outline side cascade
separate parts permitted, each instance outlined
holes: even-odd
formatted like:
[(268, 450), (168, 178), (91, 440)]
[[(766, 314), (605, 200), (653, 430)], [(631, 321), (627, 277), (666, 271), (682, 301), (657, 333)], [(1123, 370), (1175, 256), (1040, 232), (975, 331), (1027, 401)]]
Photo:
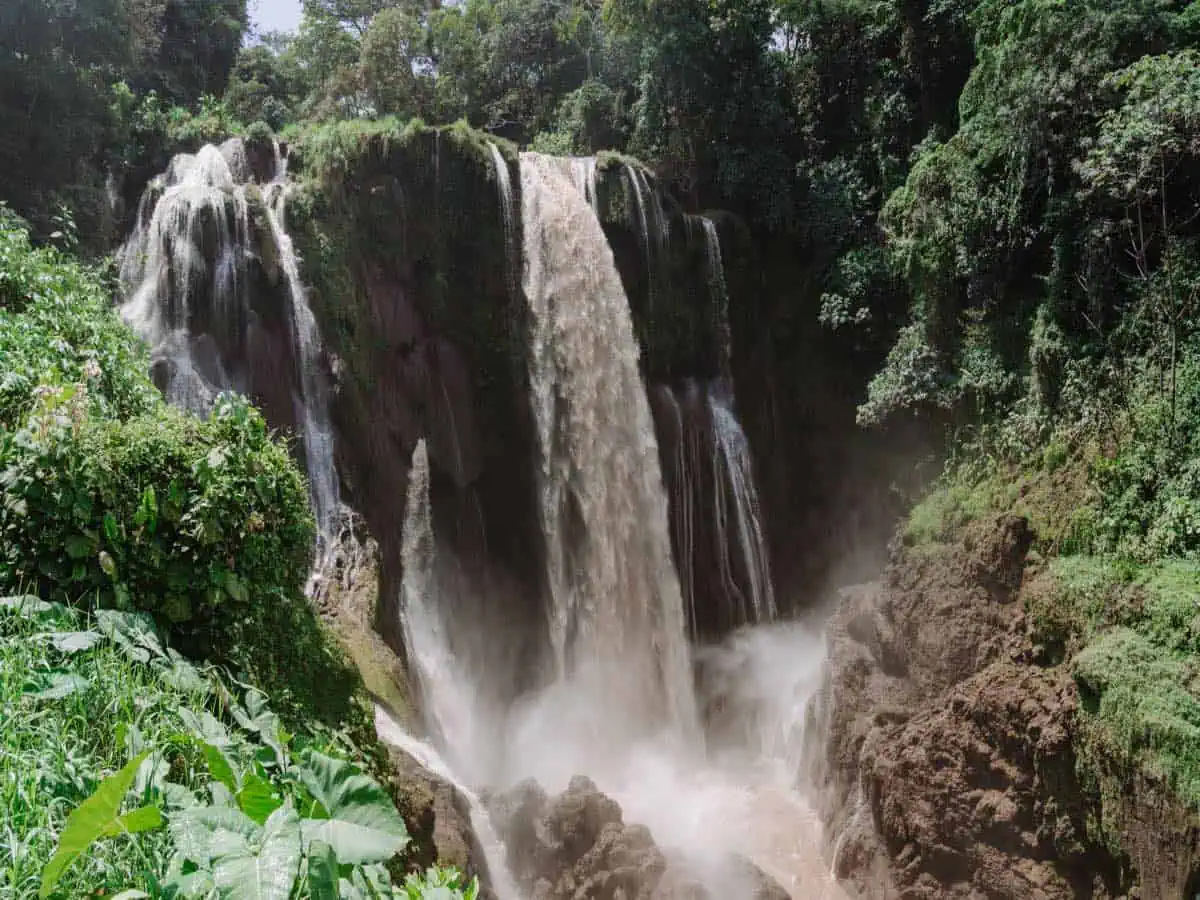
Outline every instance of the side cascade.
[(709, 288), (714, 311), (719, 377), (707, 383), (687, 379), (679, 388), (657, 385), (652, 396), (664, 448), (664, 466), (671, 497), (673, 544), (683, 586), (690, 631), (693, 637), (716, 637), (741, 625), (773, 623), (778, 617), (765, 534), (750, 445), (734, 409), (729, 301), (718, 231), (712, 218), (690, 215), (685, 219), (689, 240), (698, 230), (704, 240)]
[(488, 142), (504, 224), (506, 257), (508, 261), (508, 279), (509, 295), (515, 297), (520, 291), (520, 261), (516, 230), (514, 192), (508, 164), (498, 146), (493, 142)]
[(339, 506), (334, 454), (333, 432), (329, 417), (326, 383), (318, 369), (321, 346), (320, 332), (306, 296), (292, 242), (284, 226), (286, 219), (286, 202), (290, 186), (286, 181), (276, 180), (268, 188), (265, 212), (286, 284), (290, 303), (289, 324), (299, 372), (300, 393), (294, 397), (297, 419), (300, 423), (314, 510), (319, 533), (324, 536), (332, 535)]
[(525, 262), (523, 288), (531, 311), (530, 386), (541, 456), (539, 471), (541, 523), (546, 544), (551, 638), (559, 680), (578, 681), (607, 719), (654, 731), (666, 720), (681, 734), (697, 734), (696, 712), (682, 598), (670, 551), (666, 500), (649, 406), (638, 368), (638, 351), (628, 304), (612, 254), (597, 217), (575, 185), (573, 161), (526, 152), (520, 159)]
[(715, 224), (710, 217), (701, 217), (702, 228), (704, 236), (709, 285), (715, 311), (715, 328), (718, 345), (718, 370), (722, 379), (731, 380), (732, 335), (729, 313), (729, 299), (719, 235)]
[[(321, 535), (329, 535), (339, 506), (326, 388), (319, 364), (322, 342), (299, 275), (298, 263), (283, 221), (288, 190), (286, 157), (277, 143), (265, 163), (238, 138), (219, 146), (207, 145), (196, 154), (179, 154), (165, 172), (150, 182), (140, 201), (134, 232), (119, 253), (123, 298), (121, 316), (152, 348), (153, 376), (169, 401), (201, 416), (208, 412), (217, 394), (228, 389), (247, 395), (270, 410), (274, 422), (294, 424), (302, 439), (314, 510)], [(274, 329), (274, 310), (259, 295), (281, 281), (287, 296), (284, 328)], [(266, 229), (256, 225), (260, 214)]]

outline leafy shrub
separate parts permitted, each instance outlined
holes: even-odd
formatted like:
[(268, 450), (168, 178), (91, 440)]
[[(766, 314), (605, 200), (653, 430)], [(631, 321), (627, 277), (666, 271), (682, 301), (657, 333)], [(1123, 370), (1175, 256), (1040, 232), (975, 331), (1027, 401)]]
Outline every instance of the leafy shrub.
[(6, 435), (0, 447), (0, 534), (4, 538), (0, 586), (36, 585), (43, 596), (65, 602), (86, 594), (98, 605), (142, 609), (193, 633), (247, 614), (269, 593), (298, 593), (309, 564), (313, 531), (304, 481), (285, 450), (271, 440), (261, 415), (241, 399), (226, 395), (219, 399), (208, 422), (201, 422), (160, 404), (152, 413), (121, 421), (91, 418), (81, 403), (86, 384), (47, 393), (24, 429)]
[(88, 383), (91, 412), (120, 419), (149, 410), (156, 396), (148, 377), (148, 359), (142, 346), (111, 309), (103, 270), (78, 264), (51, 247), (33, 248), (24, 225), (0, 206), (0, 423), (0, 429), (17, 427), (34, 404), (34, 389), (40, 384)]
[(1095, 477), (1102, 490), (1103, 500), (1099, 539), (1101, 548), (1145, 560), (1171, 555), (1194, 556), (1200, 552), (1200, 347), (1187, 347), (1174, 375), (1175, 389), (1151, 366), (1145, 371), (1129, 405), (1129, 422), (1112, 456), (1097, 461)]
[(270, 150), (275, 137), (274, 132), (270, 125), (261, 121), (253, 123), (246, 128), (244, 138), (246, 144)]
[(878, 425), (898, 410), (950, 410), (960, 398), (962, 392), (956, 377), (947, 371), (937, 351), (929, 344), (923, 324), (915, 322), (902, 328), (896, 342), (889, 353), (884, 367), (869, 383), (867, 400), (858, 410), (859, 423), (865, 425)]
[(165, 624), (190, 652), (219, 659), (278, 692), (284, 705), (334, 722), (359, 713), (348, 701), (359, 683), (301, 594), (314, 538), (305, 482), (283, 445), (271, 439), (261, 415), (236, 396), (221, 397), (208, 421), (199, 421), (169, 407), (149, 382), (147, 353), (108, 303), (101, 270), (77, 264), (52, 249), (33, 249), (19, 221), (0, 215), (0, 431), (0, 590), (31, 587), (57, 601), (146, 611)]
[(1194, 656), (1167, 649), (1136, 629), (1118, 627), (1102, 635), (1075, 658), (1073, 668), (1084, 709), (1094, 717), (1098, 732), (1092, 739), (1101, 745), (1094, 750), (1125, 764), (1140, 763), (1163, 775), (1182, 800), (1192, 805), (1200, 801), (1200, 702), (1187, 686), (1194, 670)]

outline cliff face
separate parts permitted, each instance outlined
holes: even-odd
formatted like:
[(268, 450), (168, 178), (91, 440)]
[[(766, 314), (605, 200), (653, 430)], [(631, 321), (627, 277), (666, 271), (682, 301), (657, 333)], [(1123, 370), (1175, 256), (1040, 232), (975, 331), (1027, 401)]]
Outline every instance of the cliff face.
[[(480, 136), (466, 129), (410, 129), (398, 135), (354, 136), (330, 159), (312, 151), (297, 153), (304, 191), (292, 221), (314, 310), (327, 344), (334, 389), (330, 407), (337, 438), (337, 460), (346, 502), (360, 513), (379, 546), (380, 570), (376, 626), (397, 654), (404, 652), (397, 607), (401, 577), (400, 551), (409, 461), (418, 439), (426, 438), (431, 458), (433, 502), (440, 541), (448, 553), (482, 581), (485, 564), (529, 588), (512, 592), (515, 598), (536, 598), (540, 534), (534, 512), (532, 425), (524, 385), (523, 302), (512, 290), (513, 261), (491, 152)], [(511, 610), (514, 616), (534, 615), (533, 608)]]
[(865, 897), (972, 898), (1192, 897), (1200, 864), (1196, 815), (1163, 784), (1112, 762), (1108, 771), (1095, 772), (1095, 756), (1086, 748), (1079, 690), (1067, 661), (1050, 662), (1035, 644), (1027, 606), (1031, 594), (1044, 588), (1042, 572), (1025, 557), (1034, 536), (1025, 518), (1004, 516), (969, 527), (958, 542), (933, 548), (897, 550), (881, 582), (847, 590), (830, 629), (830, 669), (822, 701), (812, 712), (826, 738), (812, 753), (836, 872)]

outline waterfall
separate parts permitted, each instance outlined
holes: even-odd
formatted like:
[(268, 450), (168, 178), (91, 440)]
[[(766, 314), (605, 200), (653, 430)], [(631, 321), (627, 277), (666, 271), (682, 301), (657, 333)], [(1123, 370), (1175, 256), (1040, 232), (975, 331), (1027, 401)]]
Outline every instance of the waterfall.
[(731, 329), (729, 317), (729, 298), (725, 276), (719, 236), (715, 223), (709, 217), (700, 217), (704, 234), (709, 286), (715, 309), (715, 326), (718, 348), (718, 369), (722, 378), (731, 379)]
[(331, 537), (339, 504), (337, 478), (334, 462), (334, 444), (324, 380), (318, 370), (320, 351), (320, 335), (301, 280), (292, 242), (284, 227), (288, 186), (280, 180), (272, 183), (273, 201), (267, 204), (265, 211), (289, 293), (292, 340), (299, 370), (301, 392), (295, 402), (297, 419), (300, 423), (313, 504), (319, 535), (323, 538)]
[(667, 221), (658, 194), (654, 191), (644, 170), (633, 164), (627, 162), (624, 166), (627, 181), (632, 193), (636, 211), (639, 236), (645, 254), (649, 289), (648, 300), (653, 307), (655, 292), (657, 263), (667, 239)]
[[(710, 387), (708, 398), (715, 444), (714, 464), (723, 472), (724, 477), (718, 481), (718, 494), (723, 497), (726, 484), (732, 495), (736, 536), (748, 585), (750, 608), (744, 611), (742, 622), (763, 623), (776, 620), (778, 616), (771, 577), (766, 540), (761, 518), (759, 497), (753, 473), (749, 442), (732, 408), (731, 395), (727, 382), (719, 381)], [(721, 532), (720, 541), (727, 545), (727, 536)]]
[(597, 161), (595, 157), (574, 157), (570, 159), (572, 179), (577, 188), (585, 197), (591, 207), (598, 213), (598, 180)]
[(666, 502), (649, 406), (638, 368), (639, 353), (621, 280), (598, 220), (574, 184), (572, 161), (527, 153), (520, 158), (525, 267), (523, 285), (532, 316), (529, 378), (541, 456), (538, 474), (541, 522), (546, 544), (551, 637), (559, 680), (587, 682), (599, 715), (647, 732), (666, 721), (682, 734), (696, 733), (696, 713), (682, 599), (670, 552)]
[(673, 532), (678, 543), (676, 559), (686, 609), (689, 634), (697, 635), (699, 626), (697, 614), (695, 568), (693, 564), (695, 549), (696, 514), (695, 509), (697, 487), (693, 482), (692, 473), (696, 471), (696, 455), (697, 443), (691, 430), (687, 428), (679, 402), (674, 392), (666, 385), (658, 385), (653, 394), (660, 410), (659, 417), (665, 417), (669, 428), (667, 443), (674, 450), (668, 457), (670, 476), (669, 481)]
[[(218, 147), (206, 144), (196, 155), (180, 154), (146, 189), (140, 202), (134, 232), (119, 254), (123, 296), (121, 316), (151, 347), (156, 380), (171, 403), (205, 416), (219, 391), (254, 392), (254, 368), (278, 365), (274, 359), (254, 359), (250, 336), (258, 321), (250, 296), (250, 264), (256, 259), (256, 234), (252, 230), (247, 186), (252, 174), (244, 142), (235, 138)], [(330, 534), (338, 503), (325, 385), (318, 368), (320, 337), (301, 282), (292, 243), (283, 226), (286, 164), (280, 155), (274, 182), (265, 188), (264, 214), (289, 297), (290, 339), (295, 357), (299, 396), (294, 398), (295, 416), (303, 442), (315, 515), (322, 535)]]
[[(196, 155), (182, 154), (173, 159), (166, 173), (150, 182), (140, 202), (135, 232), (121, 252), (121, 278), (127, 299), (120, 311), (126, 322), (152, 346), (155, 360), (166, 363), (167, 378), (163, 388), (169, 401), (197, 413), (206, 413), (219, 389), (234, 386), (219, 360), (197, 351), (189, 331), (193, 315), (201, 311), (208, 316), (213, 330), (236, 339), (244, 329), (246, 273), (249, 215), (245, 189), (235, 183), (227, 160), (219, 149), (209, 144)], [(201, 301), (207, 309), (193, 309)]]
[(663, 441), (665, 470), (671, 499), (672, 535), (686, 603), (690, 633), (696, 638), (713, 637), (744, 625), (769, 623), (778, 619), (764, 526), (749, 442), (733, 410), (731, 383), (720, 378), (706, 384), (691, 379), (676, 389), (660, 384), (654, 390), (655, 407)]
[(462, 677), (451, 644), (443, 594), (438, 583), (437, 556), (430, 500), (430, 464), (424, 439), (416, 444), (409, 473), (402, 544), (403, 574), (401, 588), (400, 617), (412, 668), (422, 701), (421, 708), (427, 730), (452, 758), (456, 769), (460, 772), (469, 767), (470, 761), (464, 756), (486, 739), (478, 734), (479, 703), (468, 679)]
[(496, 181), (501, 210), (503, 216), (509, 295), (514, 298), (519, 293), (519, 252), (517, 243), (513, 188), (508, 165), (499, 148), (494, 142), (488, 142)]

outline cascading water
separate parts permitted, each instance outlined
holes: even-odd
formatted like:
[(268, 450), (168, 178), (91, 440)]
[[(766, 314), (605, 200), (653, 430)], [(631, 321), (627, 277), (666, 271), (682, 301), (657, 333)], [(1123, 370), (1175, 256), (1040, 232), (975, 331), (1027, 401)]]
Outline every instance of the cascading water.
[(325, 383), (317, 368), (320, 351), (320, 336), (314, 316), (308, 304), (291, 240), (284, 227), (288, 186), (284, 181), (275, 181), (270, 188), (270, 198), (265, 211), (287, 287), (290, 301), (290, 323), (300, 378), (300, 394), (295, 399), (296, 413), (301, 429), (315, 517), (320, 535), (326, 537), (332, 534), (339, 503), (333, 449), (333, 432), (329, 417)]
[(422, 709), (427, 729), (445, 749), (459, 772), (470, 770), (470, 760), (456, 755), (486, 739), (476, 727), (483, 724), (479, 718), (480, 702), (469, 680), (454, 673), (458, 664), (450, 642), (449, 627), (441, 600), (430, 499), (430, 470), (425, 441), (421, 439), (414, 451), (410, 470), (402, 542), (403, 574), (400, 609), (401, 622), (423, 702)]
[[(794, 749), (821, 652), (815, 635), (801, 628), (766, 626), (743, 629), (722, 645), (692, 653), (686, 635), (698, 632), (697, 583), (683, 558), (683, 591), (670, 554), (667, 498), (627, 298), (598, 218), (596, 161), (524, 154), (520, 161), (520, 226), (509, 166), (492, 147), (513, 294), (530, 304), (529, 386), (538, 443), (539, 510), (544, 541), (548, 647), (541, 683), (513, 701), (517, 688), (530, 682), (511, 652), (537, 643), (522, 622), (517, 641), (503, 627), (512, 607), (470, 595), (474, 585), (437, 546), (431, 509), (429, 456), (419, 442), (411, 465), (402, 546), (401, 626), (431, 740), (405, 733), (383, 712), (376, 718), (379, 734), (455, 785), (468, 801), (500, 900), (519, 900), (478, 794), (532, 777), (557, 791), (575, 774), (587, 774), (707, 886), (720, 900), (749, 900), (754, 892), (727, 862), (730, 853), (748, 856), (800, 898), (834, 896), (820, 852), (819, 826), (795, 788)], [(251, 170), (271, 166), (232, 142), (177, 159), (144, 196), (136, 232), (122, 256), (128, 296), (122, 313), (154, 346), (156, 362), (168, 364), (167, 393), (177, 402), (202, 412), (221, 388), (253, 392), (254, 321), (250, 284), (275, 283), (284, 362), (319, 518), (338, 506), (325, 390), (317, 364), (321, 346), (286, 226), (286, 156), (277, 151), (260, 212)], [(722, 495), (726, 516), (717, 554), (740, 595), (734, 624), (771, 621), (775, 610), (747, 444), (724, 385), (696, 385), (682, 394), (656, 388), (655, 403), (666, 407), (680, 442), (666, 451), (667, 468), (684, 479), (671, 513), (685, 525), (687, 556), (713, 556), (706, 522), (719, 519), (702, 498)], [(645, 172), (626, 165), (629, 207), (651, 267), (666, 236), (666, 219)], [(710, 285), (727, 324), (727, 301), (717, 230), (704, 225)], [(466, 477), (453, 406), (443, 382), (449, 437), (444, 460), (456, 483)], [(442, 182), (440, 147), (435, 150), (436, 182)]]
[[(726, 382), (719, 381), (709, 388), (708, 401), (715, 444), (714, 465), (720, 470), (719, 481), (721, 495), (728, 486), (733, 502), (737, 543), (746, 575), (749, 605), (742, 620), (757, 624), (774, 621), (778, 615), (771, 578), (768, 552), (760, 512), (760, 504), (752, 467), (749, 442), (732, 409), (732, 399)], [(720, 537), (724, 544), (727, 538), (723, 532)]]
[(181, 154), (173, 159), (166, 173), (151, 182), (140, 201), (135, 232), (121, 252), (121, 277), (127, 297), (121, 311), (126, 322), (153, 346), (155, 359), (167, 362), (167, 381), (162, 386), (169, 401), (197, 413), (205, 413), (222, 387), (238, 388), (217, 359), (197, 353), (189, 331), (196, 304), (207, 304), (214, 328), (232, 337), (241, 333), (247, 300), (245, 294), (249, 212), (244, 187), (235, 184), (227, 159), (220, 149), (208, 144), (197, 155)]
[(598, 176), (597, 161), (595, 157), (573, 157), (570, 161), (573, 181), (593, 209), (598, 211)]
[(650, 185), (649, 178), (643, 168), (626, 162), (624, 169), (627, 183), (631, 191), (638, 218), (639, 230), (639, 237), (642, 243), (652, 284), (658, 256), (661, 252), (668, 237), (667, 222), (658, 194)]
[(709, 217), (700, 217), (704, 235), (710, 292), (715, 308), (715, 326), (718, 348), (718, 368), (721, 378), (731, 379), (731, 328), (729, 318), (729, 300), (719, 236), (715, 223)]
[(635, 732), (654, 731), (665, 720), (682, 735), (695, 734), (696, 720), (681, 594), (670, 556), (667, 510), (649, 407), (638, 368), (639, 355), (623, 285), (598, 220), (574, 185), (571, 161), (534, 154), (521, 155), (521, 178), (525, 268), (523, 286), (533, 319), (529, 367), (532, 400), (541, 450), (539, 478), (542, 527), (546, 543), (551, 635), (560, 680), (588, 680), (596, 703)]
[[(121, 275), (125, 299), (120, 312), (127, 323), (150, 344), (157, 378), (169, 401), (198, 414), (205, 415), (222, 389), (253, 394), (255, 366), (275, 366), (274, 359), (254, 359), (250, 336), (257, 316), (251, 307), (249, 266), (256, 256), (256, 235), (251, 227), (249, 183), (254, 178), (244, 143), (234, 138), (219, 148), (208, 144), (195, 155), (181, 154), (173, 159), (166, 173), (152, 181), (142, 196), (134, 233), (121, 251)], [(296, 366), (293, 415), (301, 433), (316, 519), (322, 535), (329, 535), (339, 505), (325, 386), (318, 368), (320, 337), (301, 282), (295, 254), (283, 223), (286, 192), (286, 160), (276, 144), (271, 184), (265, 185), (263, 212), (271, 233), (271, 244), (289, 296), (290, 345)]]
[(508, 164), (498, 146), (492, 142), (488, 142), (504, 225), (509, 295), (515, 297), (520, 291), (519, 254), (516, 231), (514, 195)]

